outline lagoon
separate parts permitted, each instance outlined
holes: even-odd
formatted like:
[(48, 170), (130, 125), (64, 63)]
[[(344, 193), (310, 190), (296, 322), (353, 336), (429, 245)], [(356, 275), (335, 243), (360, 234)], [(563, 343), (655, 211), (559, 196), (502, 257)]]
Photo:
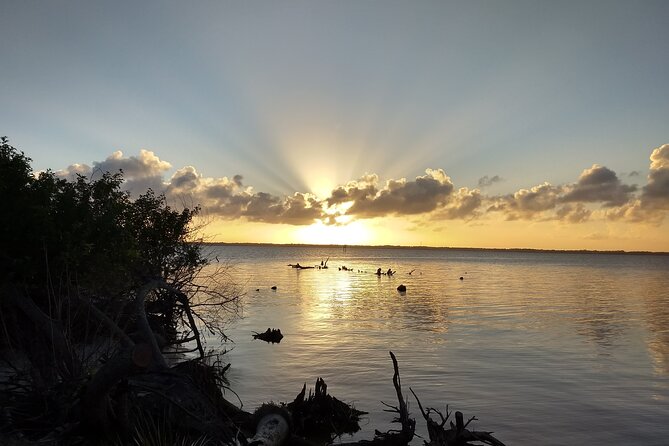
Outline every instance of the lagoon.
[[(245, 289), (243, 317), (229, 325), (227, 333), (235, 343), (227, 343), (230, 385), (250, 411), (265, 401), (292, 401), (305, 382), (312, 388), (317, 377), (323, 377), (331, 394), (368, 412), (361, 430), (353, 439), (372, 438), (374, 429), (391, 429), (391, 417), (380, 401), (395, 405), (390, 350), (398, 357), (405, 397), (411, 387), (428, 407), (461, 410), (467, 418), (477, 416), (473, 429), (493, 431), (507, 445), (623, 444), (666, 445), (669, 441), (669, 256), (662, 255), (501, 251), (409, 248), (236, 245), (206, 245), (209, 256), (232, 264), (232, 278)], [(285, 337), (279, 345), (252, 339), (252, 332), (279, 327)], [(428, 437), (415, 401), (410, 399), (410, 410), (417, 419), (417, 433)], [(317, 265), (328, 257), (328, 269), (292, 269), (287, 264)], [(397, 270), (394, 276), (375, 276), (376, 268)], [(401, 283), (408, 288), (404, 295), (396, 290)], [(210, 348), (219, 341), (209, 338)], [(418, 437), (412, 444), (423, 444)]]

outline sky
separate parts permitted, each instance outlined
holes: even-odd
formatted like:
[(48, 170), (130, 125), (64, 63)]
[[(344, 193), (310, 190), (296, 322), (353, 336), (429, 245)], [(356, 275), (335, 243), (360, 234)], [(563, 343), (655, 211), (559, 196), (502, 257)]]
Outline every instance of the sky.
[(113, 2), (1, 0), (0, 11), (0, 133), (32, 158), (35, 171), (51, 169), (66, 178), (122, 168), (133, 197), (150, 187), (163, 193), (174, 206), (201, 205), (205, 239), (225, 242), (373, 244), (513, 248), (669, 251), (669, 2), (663, 1), (305, 1), (117, 1)]

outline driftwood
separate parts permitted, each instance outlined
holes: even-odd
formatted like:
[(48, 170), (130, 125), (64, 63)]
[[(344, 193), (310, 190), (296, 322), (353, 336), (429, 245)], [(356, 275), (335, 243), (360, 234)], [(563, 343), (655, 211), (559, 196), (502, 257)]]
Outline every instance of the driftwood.
[(296, 269), (315, 269), (315, 266), (303, 266), (299, 263), (295, 264), (290, 264), (286, 265)]
[(280, 329), (273, 329), (269, 328), (264, 332), (260, 333), (256, 332), (252, 335), (254, 339), (259, 339), (269, 343), (280, 343), (284, 336), (283, 336)]
[(341, 444), (344, 446), (406, 446), (413, 439), (415, 432), (415, 420), (409, 416), (407, 401), (402, 395), (401, 382), (398, 364), (395, 355), (391, 352), (389, 352), (392, 360), (394, 369), (393, 382), (398, 401), (398, 406), (392, 406), (382, 402), (387, 408), (386, 412), (396, 413), (397, 417), (392, 421), (401, 424), (401, 429), (397, 430), (390, 430), (384, 433), (376, 430), (373, 440), (362, 440), (358, 442), (348, 443)]
[[(455, 411), (455, 425), (451, 420), (449, 429), (443, 429), (452, 413), (448, 411), (447, 405), (445, 417), (439, 410), (432, 408), (428, 408), (424, 409), (417, 395), (410, 389), (416, 400), (422, 415), (426, 421), (430, 442), (426, 442), (426, 446), (473, 446), (473, 442), (477, 442), (487, 444), (493, 446), (505, 446), (503, 443), (492, 436), (492, 432), (472, 431), (465, 428), (473, 421), (478, 420), (476, 417), (471, 417), (465, 424), (462, 412)], [(436, 421), (429, 415), (432, 413), (438, 415), (441, 422)]]
[(282, 407), (271, 404), (265, 404), (258, 409), (254, 414), (254, 418), (256, 427), (254, 436), (248, 440), (248, 446), (280, 446), (286, 443), (290, 436), (291, 432), (291, 428), (290, 424), (291, 418), (289, 413)]
[[(424, 409), (416, 394), (410, 389), (417, 402), (423, 417), (426, 421), (430, 442), (425, 441), (426, 446), (475, 446), (474, 442), (486, 444), (492, 446), (505, 446), (502, 442), (493, 437), (490, 432), (471, 431), (466, 428), (477, 417), (472, 417), (465, 423), (461, 412), (455, 412), (455, 424), (451, 421), (449, 429), (443, 429), (451, 413), (446, 408), (446, 416), (437, 410), (432, 408)], [(397, 417), (393, 421), (401, 424), (401, 430), (393, 430), (383, 433), (376, 431), (373, 440), (362, 440), (357, 442), (340, 444), (340, 446), (407, 446), (414, 437), (415, 429), (415, 420), (409, 416), (407, 403), (402, 394), (399, 370), (395, 355), (390, 352), (394, 367), (393, 384), (395, 388), (399, 405), (393, 406), (382, 403), (389, 408), (388, 412), (396, 413)], [(441, 423), (436, 422), (429, 416), (433, 413), (439, 415)]]

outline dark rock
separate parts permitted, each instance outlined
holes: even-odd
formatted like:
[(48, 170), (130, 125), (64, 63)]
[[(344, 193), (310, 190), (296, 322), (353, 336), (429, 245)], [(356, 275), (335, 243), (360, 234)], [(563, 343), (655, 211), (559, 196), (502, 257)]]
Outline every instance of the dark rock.
[(406, 286), (402, 284), (401, 284), (397, 287), (397, 291), (402, 292), (406, 292)]

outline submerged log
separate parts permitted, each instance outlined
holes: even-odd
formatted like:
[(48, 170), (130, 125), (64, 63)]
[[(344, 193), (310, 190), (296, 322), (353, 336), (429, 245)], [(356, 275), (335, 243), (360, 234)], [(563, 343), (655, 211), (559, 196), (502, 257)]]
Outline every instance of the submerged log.
[(280, 329), (274, 329), (268, 328), (265, 332), (261, 333), (256, 332), (252, 335), (254, 339), (259, 339), (269, 343), (280, 343), (283, 338), (283, 336)]
[(286, 265), (289, 266), (295, 269), (313, 269), (316, 267), (314, 266), (303, 266), (299, 264), (301, 263), (297, 263), (295, 264), (290, 264)]
[(328, 443), (338, 436), (357, 432), (360, 428), (359, 423), (360, 417), (367, 413), (358, 410), (332, 396), (327, 393), (327, 386), (322, 378), (317, 378), (314, 393), (310, 391), (306, 399), (306, 383), (293, 402), (289, 403), (286, 408), (291, 412), (296, 434), (306, 438), (324, 443)]

